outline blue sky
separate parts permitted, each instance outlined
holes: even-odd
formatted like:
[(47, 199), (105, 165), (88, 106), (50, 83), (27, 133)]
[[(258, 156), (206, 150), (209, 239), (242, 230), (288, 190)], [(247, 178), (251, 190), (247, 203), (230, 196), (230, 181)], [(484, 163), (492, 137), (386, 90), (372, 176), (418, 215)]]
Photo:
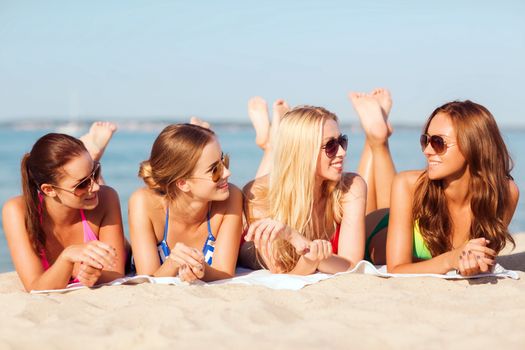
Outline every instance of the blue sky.
[(0, 0), (0, 120), (42, 117), (51, 118), (131, 118), (145, 120), (152, 118), (180, 118), (195, 114), (212, 121), (247, 120), (246, 105), (249, 96), (260, 95), (270, 101), (283, 96), (292, 104), (309, 104), (325, 106), (347, 121), (357, 121), (346, 96), (348, 90), (366, 91), (378, 86), (390, 88), (394, 97), (393, 122), (421, 123), (436, 106), (453, 99), (471, 99), (488, 107), (501, 124), (525, 124), (525, 104), (521, 102), (525, 80), (525, 1), (227, 1), (28, 1)]

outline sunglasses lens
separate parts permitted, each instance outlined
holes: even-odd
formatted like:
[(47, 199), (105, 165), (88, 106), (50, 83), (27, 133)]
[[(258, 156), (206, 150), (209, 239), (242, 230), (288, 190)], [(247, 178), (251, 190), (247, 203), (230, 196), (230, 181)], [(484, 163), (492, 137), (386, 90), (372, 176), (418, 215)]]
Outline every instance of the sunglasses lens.
[(424, 151), (429, 143), (434, 151), (438, 154), (441, 154), (445, 152), (447, 147), (445, 141), (442, 137), (438, 135), (434, 135), (430, 136), (430, 135), (423, 134), (420, 138), (420, 143), (423, 151)]
[(336, 156), (339, 146), (338, 140), (336, 139), (332, 139), (326, 143), (325, 147), (325, 151), (328, 158), (333, 158)]
[(420, 143), (422, 151), (424, 151), (426, 147), (428, 144), (428, 135), (424, 134), (420, 136)]
[(101, 170), (100, 164), (97, 164), (92, 174), (91, 174), (85, 179), (75, 186), (74, 193), (75, 195), (80, 196), (86, 193), (90, 188), (94, 182), (98, 182), (99, 178), (100, 178)]
[(225, 167), (229, 169), (230, 160), (229, 155), (225, 154), (227, 155), (224, 155), (224, 158), (223, 163)]
[(444, 152), (446, 149), (446, 145), (444, 140), (441, 136), (433, 135), (430, 139), (430, 143), (435, 152), (439, 154)]
[(214, 182), (218, 182), (220, 179), (222, 175), (223, 171), (223, 164), (220, 162), (213, 168), (212, 173), (212, 181)]
[(341, 137), (340, 135), (339, 142), (340, 146), (346, 151), (348, 146), (348, 137), (346, 135), (342, 135)]

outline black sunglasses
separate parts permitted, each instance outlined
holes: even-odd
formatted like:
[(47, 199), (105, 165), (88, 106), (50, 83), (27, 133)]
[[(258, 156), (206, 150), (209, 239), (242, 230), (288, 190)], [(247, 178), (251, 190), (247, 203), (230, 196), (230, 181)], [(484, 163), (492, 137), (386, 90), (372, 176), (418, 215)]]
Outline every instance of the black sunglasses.
[(337, 155), (340, 145), (346, 152), (348, 145), (348, 139), (347, 135), (340, 135), (340, 136), (336, 138), (331, 138), (323, 147), (322, 145), (322, 149), (324, 149), (326, 154), (328, 158), (333, 158)]
[(429, 143), (434, 151), (439, 155), (441, 155), (445, 153), (448, 148), (455, 145), (455, 144), (451, 143), (447, 143), (445, 139), (441, 136), (440, 135), (436, 135), (422, 134), (420, 137), (420, 143), (423, 153)]

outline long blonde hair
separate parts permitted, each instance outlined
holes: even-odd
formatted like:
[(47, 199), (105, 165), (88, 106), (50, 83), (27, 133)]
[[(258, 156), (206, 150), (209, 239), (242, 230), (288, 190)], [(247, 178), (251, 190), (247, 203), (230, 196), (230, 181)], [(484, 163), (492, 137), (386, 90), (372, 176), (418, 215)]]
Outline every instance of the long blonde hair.
[[(509, 180), (511, 179), (512, 161), (494, 118), (486, 108), (473, 102), (467, 100), (450, 102), (436, 109), (429, 117), (422, 132), (427, 133), (432, 119), (439, 113), (444, 113), (449, 117), (457, 132), (457, 144), (469, 167), (470, 176), (469, 191), (471, 195), (470, 204), (472, 216), (469, 239), (484, 237), (490, 240), (489, 246), (498, 252), (505, 247), (507, 240), (514, 244), (513, 240), (504, 221), (505, 212), (510, 202)], [(412, 212), (414, 220), (418, 220), (419, 225), (423, 239), (433, 257), (452, 249), (451, 233), (452, 229), (452, 222), (445, 197), (443, 180), (430, 180), (426, 170), (419, 178), (415, 192)]]
[(206, 128), (191, 124), (172, 124), (163, 129), (155, 141), (152, 147), (150, 158), (141, 163), (138, 176), (143, 179), (146, 185), (160, 195), (165, 196), (170, 200), (174, 200), (179, 190), (175, 184), (176, 180), (190, 176), (193, 172), (197, 162), (201, 155), (203, 149), (214, 137), (214, 132)]
[[(322, 185), (321, 193), (326, 199), (325, 212), (322, 220), (316, 221), (314, 217), (314, 193), (316, 178), (317, 161), (322, 145), (322, 136), (324, 123), (328, 120), (338, 121), (336, 115), (321, 107), (307, 106), (301, 106), (293, 109), (284, 115), (280, 123), (276, 136), (276, 141), (274, 145), (273, 164), (272, 171), (269, 177), (268, 201), (269, 205), (269, 216), (285, 224), (301, 233), (306, 239), (330, 239), (335, 230), (335, 222), (341, 222), (342, 210), (340, 203), (342, 195), (342, 182), (324, 181)], [(274, 245), (275, 257), (286, 271), (292, 270), (299, 258), (294, 248), (287, 242), (279, 240)]]

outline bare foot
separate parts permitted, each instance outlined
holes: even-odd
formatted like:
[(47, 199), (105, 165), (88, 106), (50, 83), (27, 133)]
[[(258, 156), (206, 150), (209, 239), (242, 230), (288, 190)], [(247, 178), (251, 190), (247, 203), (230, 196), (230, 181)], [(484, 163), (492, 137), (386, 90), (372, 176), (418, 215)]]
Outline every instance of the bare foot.
[(381, 107), (384, 119), (387, 125), (389, 132), (389, 137), (393, 133), (393, 129), (391, 124), (389, 120), (388, 121), (389, 114), (391, 110), (392, 104), (392, 99), (389, 90), (381, 88), (377, 88), (372, 91), (371, 96), (375, 98), (378, 102)]
[(254, 127), (256, 134), (256, 139), (255, 141), (258, 146), (264, 150), (269, 144), (270, 135), (269, 134), (270, 128), (270, 124), (267, 104), (265, 100), (260, 97), (256, 96), (249, 99), (248, 104), (248, 114)]
[(286, 101), (283, 99), (278, 99), (273, 103), (272, 114), (272, 119), (271, 126), (272, 130), (277, 129), (278, 129), (281, 118), (290, 110), (290, 108)]
[(191, 117), (190, 118), (190, 124), (191, 124), (203, 127), (203, 128), (210, 129), (210, 125), (209, 123), (204, 121), (197, 117), (193, 116)]
[(384, 144), (388, 139), (389, 131), (383, 115), (381, 107), (376, 98), (368, 94), (351, 92), (348, 95), (359, 117), (361, 124), (370, 143), (372, 145)]
[(108, 144), (111, 139), (113, 134), (117, 129), (117, 125), (113, 123), (109, 122), (101, 122), (99, 121), (92, 124), (88, 133), (84, 135), (79, 138), (84, 144), (86, 148), (91, 156), (95, 161), (99, 161), (103, 154)]

